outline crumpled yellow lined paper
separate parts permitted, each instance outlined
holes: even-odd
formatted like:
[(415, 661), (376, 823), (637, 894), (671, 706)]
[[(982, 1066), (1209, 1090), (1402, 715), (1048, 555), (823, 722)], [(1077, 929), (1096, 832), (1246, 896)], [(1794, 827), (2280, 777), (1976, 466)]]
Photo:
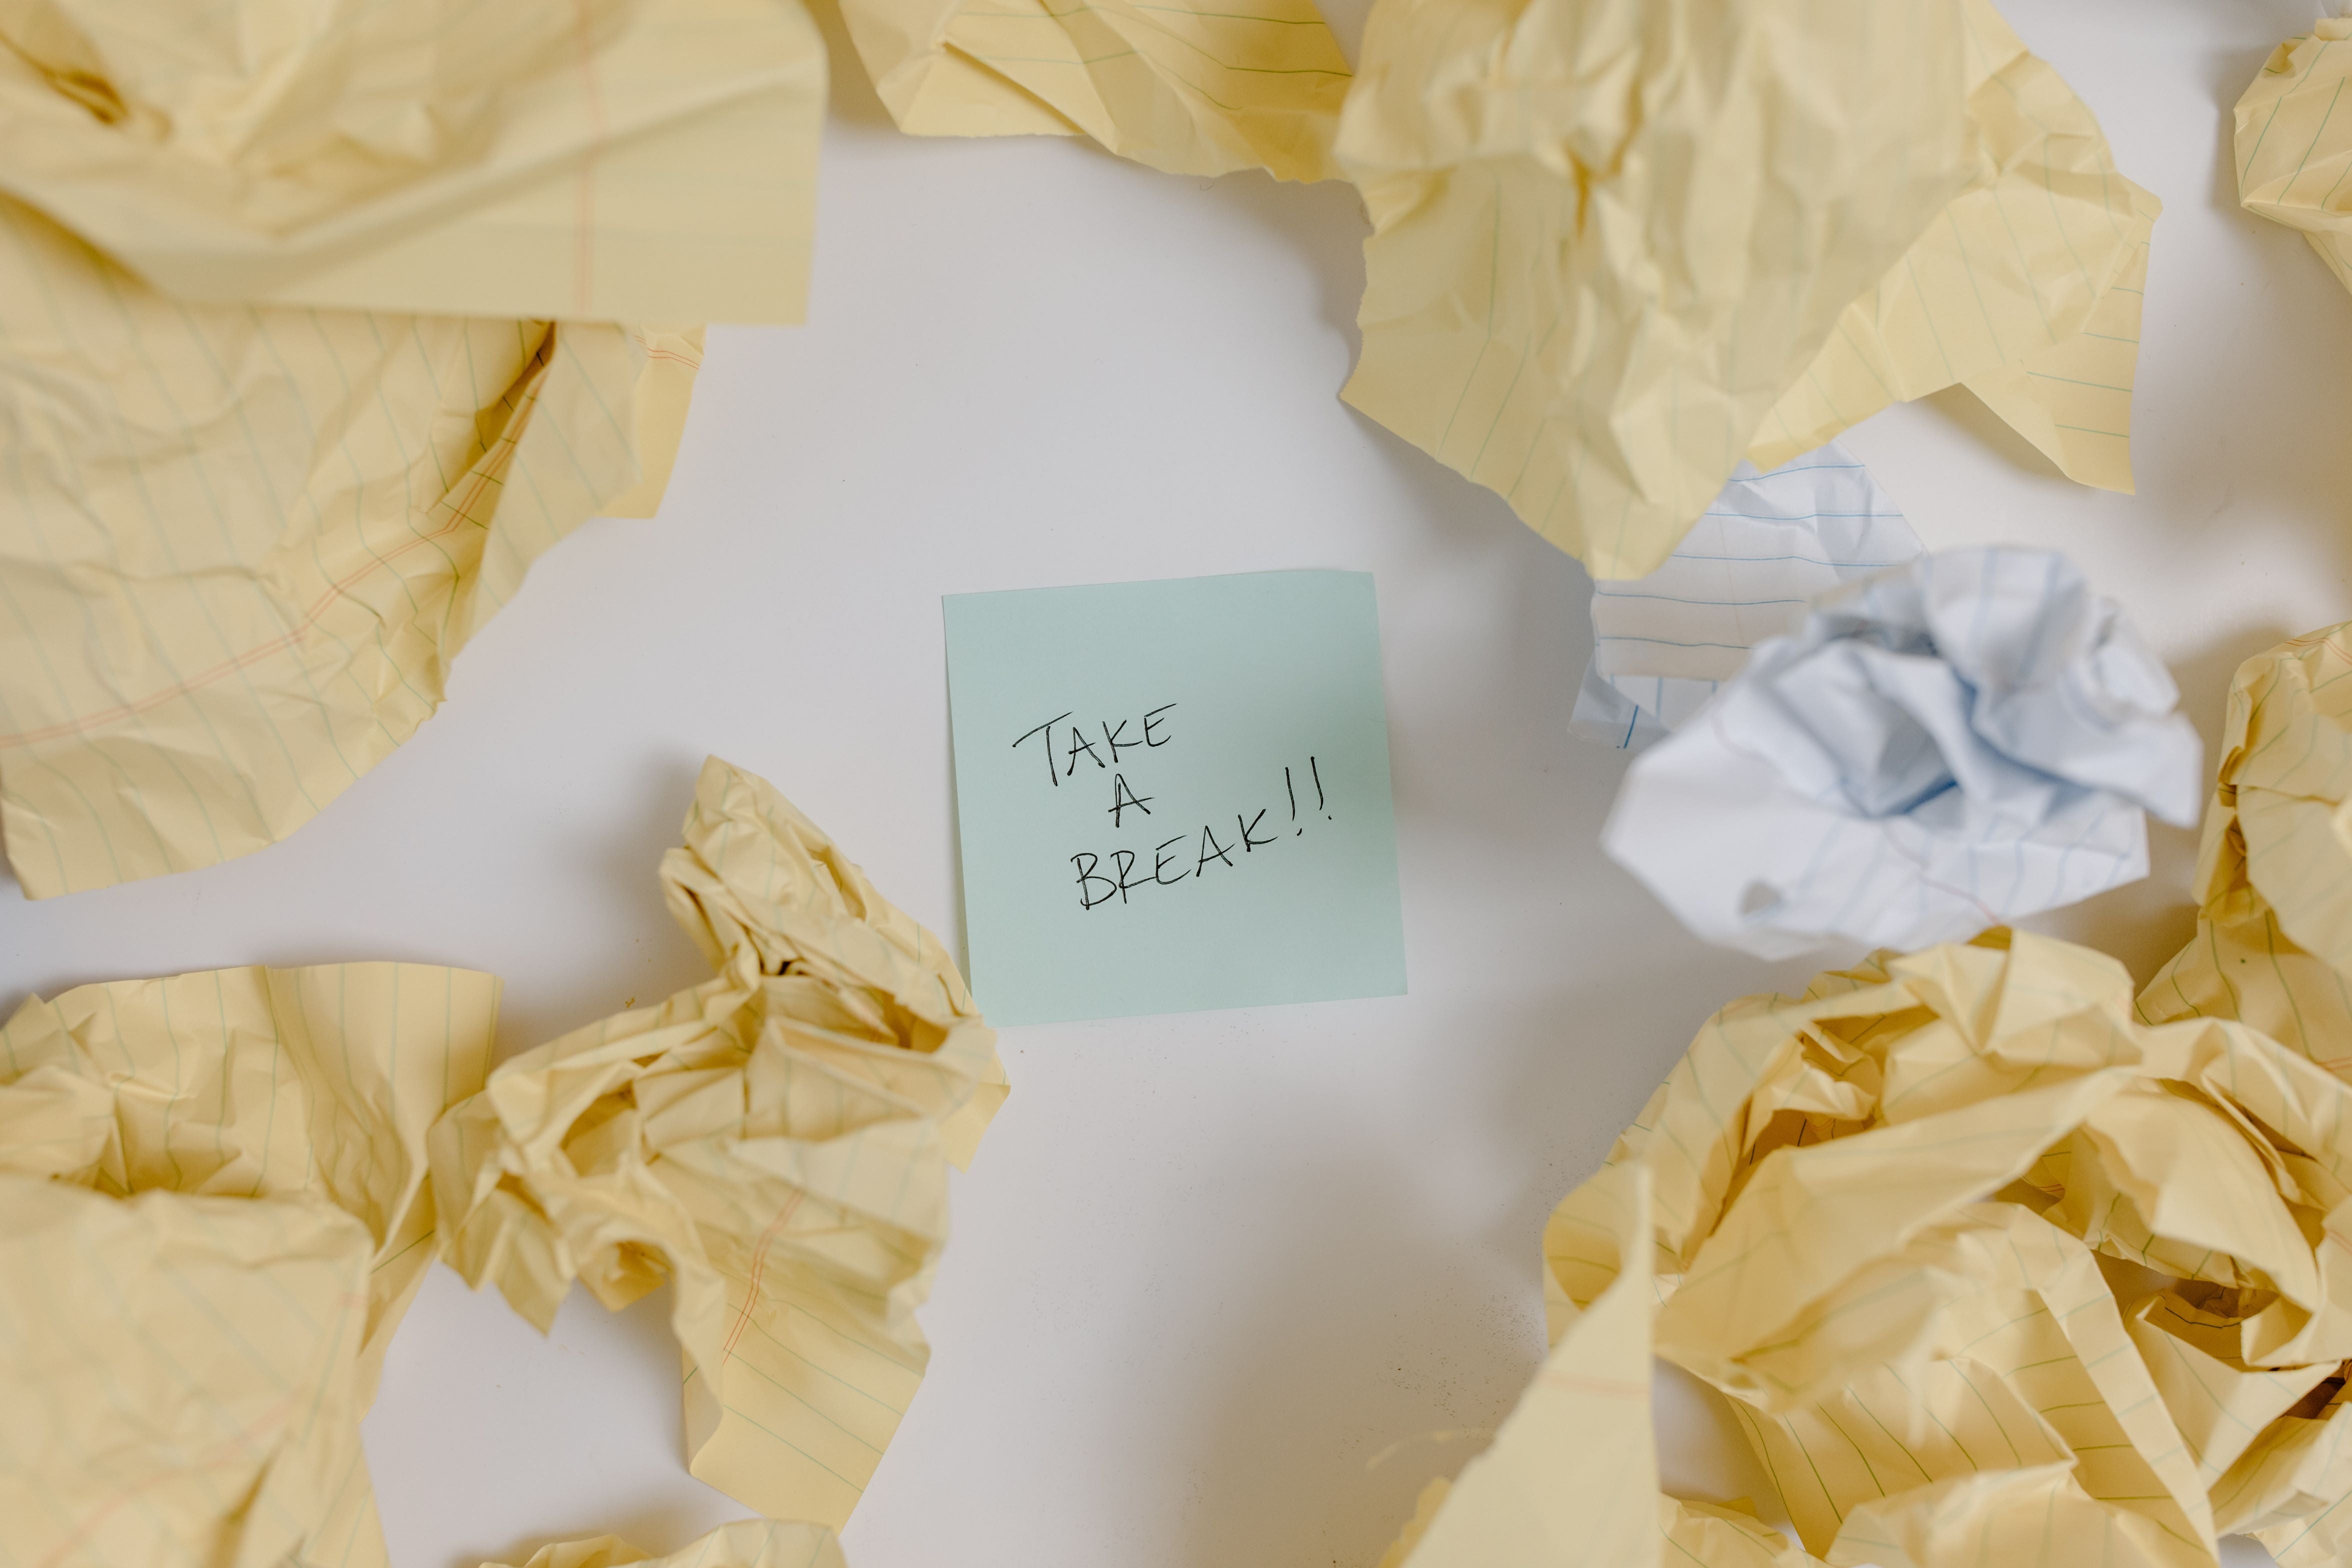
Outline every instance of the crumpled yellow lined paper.
[(1773, 468), (1888, 403), (1963, 381), (2076, 479), (2127, 489), (2126, 425), (2151, 197), (2117, 174), (2090, 113), (1982, 0), (1887, 7), (1634, 0), (1381, 0), (1337, 149), (1371, 210), (1361, 354), (1347, 401), (1509, 501), (1521, 518), (1606, 578), (1642, 576), (1662, 562), (1743, 458)]
[(2338, 1073), (2352, 1076), (2352, 622), (2293, 639), (2241, 665), (2230, 693), (2215, 793), (2205, 821), (2195, 887), (2200, 907), (2196, 935), (2145, 988), (2137, 1004), (2143, 1020), (2164, 1021), (2198, 1015), (2239, 1019), (2306, 1053)]
[(359, 1436), (390, 1336), (434, 1256), (435, 1213), (424, 1155), (427, 1128), (450, 1102), (478, 1089), (488, 1064), (499, 985), (483, 973), (373, 963), (296, 970), (240, 969), (81, 987), (23, 1005), (0, 1031), (0, 1379), (9, 1415), (0, 1443), (0, 1558), (16, 1563), (383, 1564), (386, 1559)]
[(28, 894), (42, 897), (215, 863), (272, 844), (303, 824), (410, 734), (441, 700), (449, 660), (519, 586), (530, 561), (592, 514), (650, 515), (667, 477), (700, 355), (700, 330), (188, 305), (161, 296), (31, 210), (0, 198), (0, 827), (14, 871)]
[[(993, 1041), (938, 940), (897, 909), (772, 787), (712, 759), (663, 878), (672, 909), (721, 973), (700, 987), (565, 1037), (486, 1076), (499, 989), (486, 974), (400, 964), (231, 971), (86, 987), (24, 1006), (0, 1031), (0, 1381), (15, 1401), (0, 1459), (0, 1559), (203, 1563), (272, 1568), (284, 1562), (385, 1562), (358, 1435), (392, 1331), (437, 1251), (545, 1327), (574, 1277), (615, 1305), (674, 1277), (694, 1472), (776, 1518), (732, 1523), (657, 1562), (656, 1568), (842, 1568), (835, 1537), (919, 1382), (928, 1352), (913, 1320), (945, 1236), (945, 1163), (966, 1163), (1006, 1089)], [(649, 1556), (610, 1535), (542, 1548), (529, 1568), (619, 1568)]]
[(25, 0), (0, 16), (0, 192), (41, 210), (165, 292), (187, 300), (525, 318), (799, 321), (805, 295), (825, 66), (821, 37), (797, 0), (504, 0), (497, 5), (262, 0), (196, 7), (153, 0)]
[(1606, 577), (1641, 575), (1654, 567), (1721, 488), (1781, 393), (1816, 355), (1841, 312), (1893, 265), (1969, 178), (1958, 71), (1964, 31), (1957, 0), (1889, 7), (1852, 0), (1816, 5), (1727, 0), (1381, 0), (1370, 16), (1337, 151), (1370, 210), (1361, 358), (1343, 395), (1353, 405), (1510, 500), (1526, 521)]
[(2094, 115), (2049, 65), (2031, 55), (1987, 0), (1968, 0), (1968, 121), (1978, 148), (1971, 188), (1954, 201), (1875, 286), (1848, 307), (1813, 363), (1772, 408), (1749, 454), (1767, 468), (1790, 460), (1886, 405), (1962, 384), (2074, 479), (2105, 489), (2132, 491), (2128, 435), (2150, 233), (2161, 203), (2120, 174)]
[(1104, 0), (843, 0), (844, 19), (881, 99), (902, 131), (923, 135), (1088, 134), (1111, 152), (1167, 172), (1210, 176), (1262, 165), (1281, 180), (1316, 181), (1337, 175), (1329, 151), (1351, 73), (1312, 0), (1201, 0), (1201, 4)]
[[(1456, 1481), (1433, 1480), (1418, 1499), (1415, 1514), (1381, 1561), (1383, 1568), (1633, 1568), (1662, 1562), (1661, 1541), (1673, 1543), (1662, 1560), (1714, 1568), (1818, 1568), (1818, 1560), (1742, 1510), (1658, 1494), (1651, 1391), (1653, 1286), (1640, 1271), (1622, 1269), (1588, 1307), (1569, 1316), (1548, 1357), (1487, 1451), (1470, 1461)], [(1606, 1168), (1591, 1185), (1606, 1190), (1615, 1223), (1612, 1254), (1619, 1262), (1642, 1247), (1651, 1227), (1650, 1173), (1632, 1164)]]
[(2310, 34), (2281, 44), (2235, 106), (2235, 145), (2242, 204), (2249, 210), (2303, 231), (2308, 242), (2347, 289), (2352, 289), (2352, 117), (2339, 115), (2340, 96), (2352, 70), (2352, 51), (2337, 47), (2352, 40), (2352, 18), (2322, 17)]
[[(834, 1532), (818, 1525), (772, 1521), (742, 1521), (726, 1525), (673, 1552), (656, 1557), (613, 1535), (541, 1547), (520, 1568), (846, 1568)], [(484, 1563), (481, 1568), (509, 1568), (504, 1564)]]
[(704, 767), (684, 837), (661, 868), (670, 907), (719, 973), (660, 1005), (608, 1018), (507, 1062), (432, 1134), (433, 1179), (443, 1209), (443, 1255), (473, 1284), (494, 1281), (520, 1313), (545, 1329), (575, 1277), (614, 1308), (674, 1279), (673, 1324), (686, 1353), (685, 1427), (694, 1474), (766, 1515), (836, 1526), (847, 1519), (919, 1382), (929, 1352), (913, 1318), (946, 1237), (946, 1163), (966, 1163), (1006, 1089), (993, 1039), (939, 940), (887, 902), (817, 828), (764, 782), (713, 758)]
[[(2341, 1366), (2352, 1345), (2352, 1253), (2338, 1237), (2352, 1208), (2352, 1088), (2299, 1052), (2231, 1020), (2134, 1021), (2128, 974), (2105, 956), (2043, 937), (1992, 931), (1973, 943), (1895, 956), (1815, 979), (1802, 1000), (1751, 996), (1717, 1013), (1597, 1174), (1561, 1202), (1545, 1237), (1554, 1351), (1491, 1452), (1423, 1510), (1399, 1559), (1421, 1568), (1504, 1563), (1810, 1563), (1735, 1513), (1654, 1501), (1622, 1450), (1648, 1444), (1643, 1403), (1650, 1348), (1729, 1395), (1808, 1552), (1830, 1563), (1898, 1568), (2074, 1568), (2087, 1562), (2211, 1568), (2217, 1534), (2252, 1531), (2290, 1568), (2337, 1563), (2352, 1527)], [(1617, 1478), (1573, 1522), (1534, 1481), (1590, 1469)], [(1588, 1553), (1583, 1538), (1628, 1543)]]
[(531, 559), (591, 515), (650, 516), (667, 479), (700, 352), (700, 329), (699, 319), (798, 320), (805, 289), (824, 51), (799, 0), (536, 0), (493, 6), (248, 0), (209, 9), (115, 0), (28, 0), (0, 14), (0, 446), (14, 460), (0, 468), (0, 830), (19, 880), (37, 897), (213, 864), (285, 837), (409, 734), (441, 700), (448, 660), (516, 588)]

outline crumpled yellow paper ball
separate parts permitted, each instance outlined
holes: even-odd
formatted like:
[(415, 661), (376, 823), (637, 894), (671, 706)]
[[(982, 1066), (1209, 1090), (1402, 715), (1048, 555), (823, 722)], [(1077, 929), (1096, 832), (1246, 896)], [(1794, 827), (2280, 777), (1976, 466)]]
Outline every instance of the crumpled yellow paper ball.
[(2127, 491), (2129, 402), (2154, 198), (2120, 174), (2090, 110), (2017, 38), (1987, 0), (1379, 0), (1342, 119), (1337, 153), (1370, 210), (1360, 359), (1342, 395), (1372, 418), (1506, 499), (1522, 520), (1605, 578), (1640, 577), (1662, 563), (1744, 458), (1769, 470), (1891, 403), (1963, 383), (2073, 478)]
[(2240, 1019), (2315, 1057), (2336, 1071), (2352, 1070), (2352, 622), (2301, 636), (2242, 663), (2231, 684), (2214, 794), (2206, 816), (2194, 887), (2200, 908), (2196, 935), (2142, 991), (2139, 1016), (2152, 1022), (2198, 1016)]
[[(846, 1568), (834, 1532), (817, 1525), (773, 1521), (740, 1521), (721, 1527), (672, 1552), (656, 1557), (618, 1537), (609, 1535), (542, 1546), (520, 1568)], [(509, 1564), (485, 1563), (480, 1568), (509, 1568)]]
[(433, 1131), (431, 1151), (444, 1257), (473, 1285), (494, 1282), (515, 1309), (544, 1331), (575, 1278), (614, 1309), (672, 1281), (672, 1323), (686, 1354), (685, 1430), (692, 1473), (766, 1516), (837, 1527), (846, 1521), (921, 1380), (929, 1352), (914, 1317), (947, 1238), (947, 1164), (966, 1164), (1007, 1089), (993, 1041), (940, 940), (879, 895), (854, 863), (770, 784), (714, 758), (705, 763), (680, 847), (665, 858), (660, 875), (672, 912), (713, 963), (714, 977), (655, 1006), (615, 1015), (509, 1060)]
[(2352, 56), (2338, 53), (2335, 46), (2352, 39), (2352, 18), (2322, 16), (2308, 34), (2280, 44), (2234, 108), (2234, 147), (2242, 204), (2249, 210), (2300, 231), (2345, 287), (2352, 289), (2352, 189), (2347, 189), (2347, 172), (2352, 170), (2352, 121), (2335, 113), (2347, 78), (2352, 78)]
[(823, 38), (799, 0), (501, 0), (495, 5), (352, 0), (18, 0), (0, 10), (0, 195), (40, 211), (164, 293), (188, 302), (531, 319), (797, 321), (803, 313), (813, 232), (816, 152), (827, 90)]
[(326, 1562), (380, 1568), (388, 1562), (360, 1439), (390, 1338), (432, 1262), (436, 1214), (426, 1175), (426, 1131), (450, 1102), (479, 1088), (488, 1060), (500, 984), (486, 973), (413, 964), (360, 963), (288, 970), (246, 968), (87, 985), (23, 1005), (0, 1030), (0, 1563), (205, 1564), (247, 1568)]
[[(2129, 976), (2113, 959), (2052, 939), (2000, 932), (1818, 976), (1802, 997), (1749, 996), (1717, 1012), (1598, 1173), (1559, 1205), (1544, 1241), (1554, 1350), (1493, 1447), (1426, 1508), (1397, 1559), (1416, 1568), (1554, 1564), (1876, 1563), (1882, 1568), (2212, 1567), (2218, 1535), (2251, 1531), (2292, 1568), (2338, 1563), (2352, 1539), (2343, 1368), (2352, 1332), (2352, 1087), (2302, 1053), (2233, 1020), (2136, 1021)], [(1781, 1495), (1802, 1551), (1737, 1512), (1658, 1498), (1647, 1411), (1652, 1350), (1722, 1391)]]
[(1131, 0), (1056, 5), (1048, 0), (842, 0), (843, 20), (881, 100), (902, 132), (925, 135), (1088, 134), (1108, 151), (1165, 172), (1208, 177), (1260, 166), (1280, 180), (1316, 181), (1337, 176), (1330, 149), (1352, 73), (1312, 0), (1212, 0), (1197, 5)]

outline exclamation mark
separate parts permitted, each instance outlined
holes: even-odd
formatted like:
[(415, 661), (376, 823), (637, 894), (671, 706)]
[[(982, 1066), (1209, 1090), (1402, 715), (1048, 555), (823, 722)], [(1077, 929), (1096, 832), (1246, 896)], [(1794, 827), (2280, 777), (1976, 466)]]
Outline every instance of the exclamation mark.
[[(1297, 804), (1290, 769), (1286, 765), (1285, 769), (1286, 789), (1289, 798), (1291, 820), (1296, 824), (1297, 816)], [(1303, 828), (1297, 828), (1294, 836), (1303, 835)]]
[[(1320, 784), (1319, 772), (1314, 756), (1310, 754), (1310, 770), (1318, 795), (1318, 809), (1324, 809), (1326, 803), (1323, 789)], [(1327, 820), (1332, 820), (1330, 814), (1326, 810)]]

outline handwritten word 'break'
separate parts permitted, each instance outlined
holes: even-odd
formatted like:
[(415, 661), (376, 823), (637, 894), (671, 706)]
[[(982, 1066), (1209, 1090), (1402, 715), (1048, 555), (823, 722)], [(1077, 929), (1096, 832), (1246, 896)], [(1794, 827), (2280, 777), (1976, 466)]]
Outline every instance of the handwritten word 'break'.
[[(1071, 856), (1082, 910), (1089, 910), (1117, 899), (1123, 906), (1139, 889), (1171, 887), (1205, 878), (1215, 865), (1236, 869), (1235, 851), (1245, 857), (1283, 841), (1279, 832), (1260, 836), (1271, 807), (1261, 807), (1253, 815), (1234, 814), (1235, 831), (1230, 841), (1220, 842), (1213, 825), (1202, 825), (1196, 845), (1189, 829), (1153, 847), (1149, 871), (1138, 874), (1145, 860), (1142, 852), (1120, 848), (1107, 851), (1110, 870), (1103, 870), (1105, 856), (1085, 851)], [(1310, 754), (1306, 777), (1316, 792), (1316, 809), (1333, 820), (1321, 782), (1318, 759)], [(1287, 765), (1283, 771), (1294, 837), (1305, 833), (1298, 824), (1297, 782)], [(1115, 801), (1124, 800), (1120, 809), (1137, 809), (1149, 816), (1148, 797), (1133, 797), (1120, 779), (1115, 785)], [(1180, 844), (1192, 847), (1171, 855), (1170, 850)], [(1189, 868), (1184, 862), (1187, 852), (1194, 856)]]

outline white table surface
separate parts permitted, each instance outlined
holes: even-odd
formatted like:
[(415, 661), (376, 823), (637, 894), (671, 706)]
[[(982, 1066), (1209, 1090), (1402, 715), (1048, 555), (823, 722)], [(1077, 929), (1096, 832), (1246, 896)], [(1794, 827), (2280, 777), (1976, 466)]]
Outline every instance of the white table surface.
[[(885, 892), (953, 941), (959, 929), (939, 595), (950, 592), (1318, 565), (1377, 574), (1412, 990), (1402, 998), (1007, 1030), (1012, 1097), (954, 1194), (954, 1235), (924, 1321), (936, 1347), (930, 1374), (845, 1538), (855, 1568), (1363, 1568), (1380, 1553), (1427, 1478), (1456, 1469), (1510, 1406), (1541, 1351), (1537, 1237), (1556, 1197), (1592, 1169), (1714, 1006), (1805, 975), (1700, 947), (1593, 847), (1624, 760), (1566, 732), (1590, 635), (1583, 573), (1480, 490), (1342, 406), (1365, 228), (1350, 188), (1171, 178), (1062, 141), (938, 142), (898, 136), (850, 62), (837, 65), (809, 325), (715, 331), (662, 516), (583, 527), (457, 662), (444, 711), (289, 844), (216, 868), (33, 906), (0, 882), (0, 1008), (80, 982), (235, 964), (390, 958), (477, 966), (504, 976), (506, 1051), (701, 979), (703, 963), (666, 917), (654, 875), (709, 751), (769, 776), (862, 861)], [(2283, 636), (2352, 616), (2352, 302), (2299, 238), (2236, 208), (2227, 110), (2276, 41), (2308, 25), (2309, 0), (2011, 0), (2011, 21), (2097, 110), (2126, 173), (2160, 195), (2136, 411), (2137, 500), (2074, 488), (1960, 393), (1888, 411), (1847, 437), (1934, 547), (1991, 540), (2059, 544), (2127, 608), (2172, 665), (2210, 748), (2232, 668)], [(745, 1510), (685, 1474), (666, 1294), (614, 1317), (576, 1291), (548, 1339), (437, 1268), (395, 1341), (366, 1442), (395, 1563), (446, 1568), (607, 1529), (661, 1550)], [(2144, 977), (2187, 936), (2193, 834), (2157, 826), (2153, 879), (2038, 924), (2107, 946)], [(1695, 1385), (1661, 1390), (1664, 1473), (1695, 1495), (1760, 1494), (1763, 1482)], [(1332, 15), (1352, 53), (1363, 5)]]

